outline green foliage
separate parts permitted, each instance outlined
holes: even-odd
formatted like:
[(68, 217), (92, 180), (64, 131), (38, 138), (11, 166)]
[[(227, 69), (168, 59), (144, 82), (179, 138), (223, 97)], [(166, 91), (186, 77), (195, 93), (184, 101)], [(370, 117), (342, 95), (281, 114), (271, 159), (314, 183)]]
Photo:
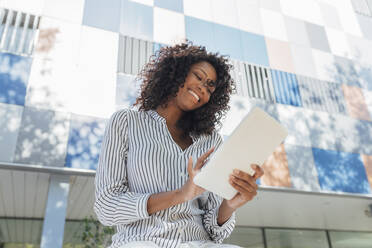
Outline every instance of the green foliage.
[(92, 215), (88, 217), (84, 218), (82, 225), (82, 232), (78, 234), (79, 233), (75, 233), (82, 242), (84, 244), (81, 248), (88, 248), (105, 247), (109, 246), (111, 242), (111, 238), (115, 231), (113, 227), (107, 227), (102, 225), (99, 221), (94, 219)]

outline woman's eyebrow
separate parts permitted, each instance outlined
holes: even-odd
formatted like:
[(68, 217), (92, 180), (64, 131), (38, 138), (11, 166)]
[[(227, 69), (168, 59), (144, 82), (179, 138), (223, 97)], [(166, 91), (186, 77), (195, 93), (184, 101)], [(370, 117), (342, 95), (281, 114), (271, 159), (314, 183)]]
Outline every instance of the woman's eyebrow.
[[(208, 77), (207, 73), (201, 68), (196, 68), (202, 71), (205, 75), (207, 77)], [(210, 81), (214, 83), (214, 81), (210, 79), (207, 80)]]
[(207, 73), (201, 68), (197, 68), (200, 70), (204, 73), (206, 77), (208, 77)]

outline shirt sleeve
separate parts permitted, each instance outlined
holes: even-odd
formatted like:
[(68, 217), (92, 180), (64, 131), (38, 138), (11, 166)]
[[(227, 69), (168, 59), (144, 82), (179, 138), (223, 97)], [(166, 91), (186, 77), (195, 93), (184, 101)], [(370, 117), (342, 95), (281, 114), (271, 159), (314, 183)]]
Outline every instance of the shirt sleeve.
[(128, 141), (127, 137), (128, 129), (128, 119), (127, 121), (128, 110), (124, 109), (114, 113), (109, 120), (106, 126), (102, 142), (98, 165), (95, 180), (95, 197), (94, 210), (99, 221), (106, 226), (111, 226), (131, 223), (144, 218), (149, 218), (147, 210), (147, 201), (151, 194), (143, 194), (129, 191), (127, 177), (127, 163)]
[[(210, 236), (212, 240), (216, 243), (222, 243), (224, 239), (230, 236), (235, 226), (235, 211), (231, 216), (222, 226), (218, 226), (217, 219), (220, 206), (223, 200), (223, 198), (209, 191), (208, 199), (203, 207), (204, 213), (202, 218), (204, 227)], [(215, 145), (216, 151), (223, 142), (223, 140), (220, 134), (216, 133), (216, 141)]]

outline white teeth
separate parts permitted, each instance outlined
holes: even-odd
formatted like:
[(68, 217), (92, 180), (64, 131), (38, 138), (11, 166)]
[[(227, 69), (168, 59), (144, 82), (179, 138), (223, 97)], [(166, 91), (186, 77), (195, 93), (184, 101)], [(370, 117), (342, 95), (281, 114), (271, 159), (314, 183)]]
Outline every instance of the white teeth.
[(188, 90), (197, 100), (198, 102), (199, 100), (199, 99), (198, 95), (193, 92), (194, 91)]

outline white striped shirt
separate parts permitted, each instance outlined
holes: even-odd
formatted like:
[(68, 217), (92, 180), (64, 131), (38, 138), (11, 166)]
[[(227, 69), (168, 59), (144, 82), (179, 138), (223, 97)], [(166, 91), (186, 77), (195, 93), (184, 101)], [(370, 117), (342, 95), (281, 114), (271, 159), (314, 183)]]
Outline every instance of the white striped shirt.
[(198, 240), (212, 240), (219, 244), (232, 233), (235, 225), (235, 212), (221, 227), (217, 223), (218, 210), (222, 202), (222, 198), (210, 192), (206, 192), (190, 201), (182, 203), (149, 215), (147, 211), (147, 200), (151, 194), (179, 189), (184, 185), (188, 178), (187, 169), (188, 156), (192, 156), (194, 161), (213, 146), (217, 149), (222, 143), (221, 135), (216, 131), (211, 135), (191, 136), (194, 143), (183, 151), (174, 141), (166, 125), (166, 120), (154, 110), (144, 111), (137, 111), (129, 109), (124, 109), (115, 112), (108, 121), (104, 134), (95, 181), (95, 200), (94, 209), (99, 221), (105, 226), (117, 226), (117, 233), (113, 235), (111, 248), (115, 248), (132, 241), (152, 241), (161, 247), (177, 247), (183, 242)]

